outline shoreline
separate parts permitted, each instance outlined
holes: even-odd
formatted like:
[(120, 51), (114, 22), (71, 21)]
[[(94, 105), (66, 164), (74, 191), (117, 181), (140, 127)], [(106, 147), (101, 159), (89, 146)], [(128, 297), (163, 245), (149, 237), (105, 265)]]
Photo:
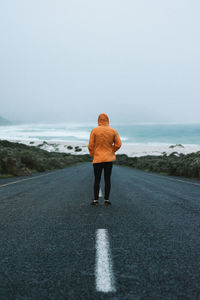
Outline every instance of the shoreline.
[[(177, 155), (182, 154), (186, 154), (195, 153), (200, 151), (200, 145), (185, 144), (181, 144), (157, 143), (122, 143), (122, 147), (115, 154), (125, 154), (129, 157), (138, 157), (150, 155), (158, 156), (163, 155), (169, 155), (174, 152), (177, 152)], [(7, 139), (8, 141), (20, 143), (30, 146), (35, 146), (40, 148), (49, 152), (56, 152), (73, 154), (74, 155), (89, 154), (88, 147), (88, 142), (78, 141), (66, 141), (50, 140), (52, 141), (44, 140), (19, 140)], [(67, 148), (72, 146), (72, 149)]]
[[(72, 143), (50, 143), (38, 141), (38, 143), (26, 141), (28, 145), (18, 141), (13, 142), (5, 140), (0, 140), (0, 179), (3, 176), (24, 176), (29, 175), (35, 172), (42, 172), (55, 169), (60, 169), (79, 162), (92, 162), (92, 158), (88, 154), (88, 149), (86, 143), (81, 143), (74, 142), (72, 147)], [(178, 145), (172, 145), (167, 148), (168, 152), (159, 153), (158, 144), (155, 151), (156, 155), (150, 155), (148, 151), (141, 153), (140, 156), (127, 156), (127, 149), (125, 154), (123, 147), (117, 154), (116, 164), (120, 165), (129, 166), (134, 168), (168, 175), (172, 175), (200, 179), (200, 151), (194, 152), (194, 147), (187, 149), (179, 143)], [(181, 152), (188, 152), (189, 150), (191, 152), (186, 154)]]

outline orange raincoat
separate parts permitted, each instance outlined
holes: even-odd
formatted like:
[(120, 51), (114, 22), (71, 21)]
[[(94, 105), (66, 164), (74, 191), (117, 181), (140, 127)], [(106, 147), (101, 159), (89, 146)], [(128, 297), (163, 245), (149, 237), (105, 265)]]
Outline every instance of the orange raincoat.
[(115, 152), (120, 148), (122, 143), (121, 142), (120, 138), (116, 130), (113, 128), (109, 126), (109, 120), (108, 116), (104, 113), (103, 113), (99, 115), (98, 120), (98, 127), (93, 128), (93, 129), (90, 134), (90, 137), (88, 147), (90, 155), (91, 156), (93, 156), (93, 164), (95, 163), (108, 162), (114, 161), (116, 159)]

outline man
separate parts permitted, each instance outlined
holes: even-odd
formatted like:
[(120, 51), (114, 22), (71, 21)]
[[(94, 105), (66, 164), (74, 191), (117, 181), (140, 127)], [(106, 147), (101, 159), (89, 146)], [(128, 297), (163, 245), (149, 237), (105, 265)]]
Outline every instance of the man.
[(99, 192), (99, 188), (101, 177), (102, 169), (104, 169), (105, 191), (105, 198), (104, 204), (109, 205), (112, 203), (109, 201), (110, 187), (111, 187), (110, 180), (112, 170), (112, 166), (113, 162), (116, 158), (115, 153), (121, 146), (121, 141), (119, 136), (116, 130), (109, 126), (109, 119), (106, 113), (101, 113), (98, 118), (98, 127), (93, 128), (90, 134), (90, 137), (88, 147), (90, 155), (93, 157), (93, 164), (95, 180), (94, 183), (94, 199), (91, 205), (98, 205)]

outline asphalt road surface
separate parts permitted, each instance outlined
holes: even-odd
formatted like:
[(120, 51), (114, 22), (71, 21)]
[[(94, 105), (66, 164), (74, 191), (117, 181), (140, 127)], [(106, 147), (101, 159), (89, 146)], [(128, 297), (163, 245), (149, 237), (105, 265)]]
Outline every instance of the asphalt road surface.
[[(105, 208), (102, 197), (99, 207), (93, 207), (89, 204), (93, 198), (93, 173), (92, 164), (84, 163), (53, 172), (36, 174), (30, 177), (24, 177), (0, 180), (0, 300), (15, 299), (122, 299), (140, 300), (147, 299), (177, 299), (200, 300), (200, 181), (154, 174), (119, 166), (113, 166), (112, 185), (110, 199), (113, 205)], [(101, 189), (103, 194), (104, 187), (102, 175)]]

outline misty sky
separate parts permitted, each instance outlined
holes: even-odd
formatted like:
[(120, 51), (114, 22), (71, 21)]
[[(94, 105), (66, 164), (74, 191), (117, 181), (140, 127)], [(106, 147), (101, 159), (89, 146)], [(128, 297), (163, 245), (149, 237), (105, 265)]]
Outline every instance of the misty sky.
[(200, 0), (194, 0), (67, 0), (0, 0), (0, 115), (11, 120), (25, 121), (50, 122), (60, 121), (69, 122), (93, 122), (101, 112), (107, 112), (112, 122), (200, 122), (200, 16)]

